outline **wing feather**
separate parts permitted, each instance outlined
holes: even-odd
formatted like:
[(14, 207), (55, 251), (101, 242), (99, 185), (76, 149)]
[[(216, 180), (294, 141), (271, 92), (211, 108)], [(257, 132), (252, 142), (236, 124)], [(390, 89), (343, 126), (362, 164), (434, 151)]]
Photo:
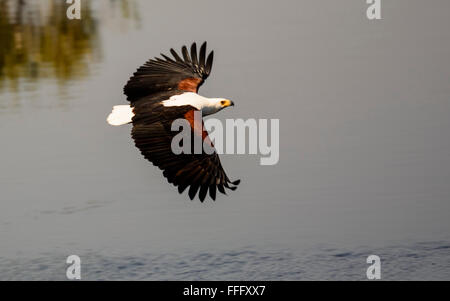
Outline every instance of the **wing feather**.
[(198, 64), (197, 52), (197, 48), (196, 43), (193, 43), (191, 47), (191, 59), (193, 66), (195, 66), (197, 68), (199, 67)]
[(204, 72), (205, 68), (206, 60), (206, 51), (207, 43), (205, 42), (201, 45), (199, 57), (199, 62), (200, 72)]
[(182, 52), (184, 59), (184, 61), (190, 64), (192, 64), (191, 58), (190, 58), (188, 50), (186, 46), (183, 46), (182, 48)]
[[(172, 107), (165, 107), (161, 104), (157, 104), (141, 99), (134, 108), (135, 116), (133, 120), (133, 125), (132, 136), (136, 145), (144, 156), (147, 159), (162, 170), (165, 178), (172, 184), (178, 188), (179, 193), (182, 193), (188, 189), (188, 195), (190, 199), (194, 199), (197, 194), (202, 203), (208, 194), (214, 201), (216, 198), (216, 191), (226, 194), (225, 189), (234, 190), (236, 185), (229, 180), (221, 164), (220, 159), (217, 153), (209, 154), (204, 153), (200, 154), (184, 154), (176, 155), (172, 152), (171, 143), (174, 136), (179, 133), (171, 131), (171, 124), (175, 119), (182, 118), (187, 114), (191, 114), (196, 109), (190, 106)], [(200, 135), (199, 131), (193, 131), (190, 123), (192, 136)]]
[[(176, 155), (172, 152), (171, 145), (172, 139), (177, 133), (171, 131), (171, 125), (174, 120), (185, 117), (187, 113), (191, 114), (196, 109), (190, 106), (172, 107), (164, 107), (161, 102), (170, 98), (171, 96), (184, 93), (188, 91), (197, 92), (199, 88), (209, 76), (213, 65), (214, 52), (212, 50), (207, 56), (207, 43), (204, 42), (197, 53), (197, 44), (193, 43), (190, 48), (190, 53), (186, 46), (181, 47), (181, 56), (173, 49), (169, 50), (173, 58), (164, 54), (147, 62), (136, 71), (125, 86), (124, 91), (134, 110), (132, 136), (137, 146), (145, 158), (161, 169), (168, 182), (178, 187), (178, 192), (182, 193), (188, 189), (188, 197), (193, 200), (197, 194), (202, 203), (208, 194), (215, 201), (217, 190), (226, 195), (226, 189), (235, 190), (239, 182), (231, 182), (226, 175), (217, 153), (209, 154), (184, 154)], [(201, 135), (197, 132), (192, 130), (193, 125), (190, 123), (192, 135)], [(206, 135), (202, 139), (209, 139), (205, 130)]]
[[(181, 50), (182, 58), (174, 49), (170, 49), (173, 59), (162, 53), (160, 58), (155, 58), (148, 61), (135, 72), (124, 88), (124, 92), (127, 96), (127, 98), (132, 104), (136, 101), (143, 97), (162, 92), (176, 91), (176, 93), (182, 93), (188, 91), (193, 92), (197, 92), (199, 88), (209, 76), (212, 66), (213, 55), (211, 51), (205, 63), (204, 59), (206, 55), (206, 42), (202, 44), (198, 55), (196, 43), (192, 44), (190, 54), (187, 47), (183, 46)], [(188, 86), (181, 83), (187, 80), (193, 80)]]
[(212, 51), (208, 56), (205, 69), (205, 74), (209, 74), (211, 71), (213, 63), (214, 55), (214, 51)]
[(176, 51), (172, 48), (171, 50), (170, 48), (170, 51), (172, 55), (178, 63), (183, 63), (183, 61)]

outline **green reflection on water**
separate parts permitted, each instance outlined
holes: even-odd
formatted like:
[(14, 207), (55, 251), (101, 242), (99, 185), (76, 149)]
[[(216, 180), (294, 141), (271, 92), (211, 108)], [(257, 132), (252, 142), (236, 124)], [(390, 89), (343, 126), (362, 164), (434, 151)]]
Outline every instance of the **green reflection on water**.
[[(92, 66), (101, 60), (101, 48), (99, 34), (99, 21), (92, 10), (92, 1), (82, 1), (82, 20), (70, 20), (65, 16), (68, 5), (64, 0), (0, 0), (0, 91), (7, 89), (13, 92), (19, 91), (24, 82), (36, 84), (42, 79), (55, 79), (61, 87), (71, 80), (83, 78), (90, 74)], [(121, 11), (120, 18), (138, 18), (136, 6), (134, 1), (120, 0), (109, 0), (102, 3)]]

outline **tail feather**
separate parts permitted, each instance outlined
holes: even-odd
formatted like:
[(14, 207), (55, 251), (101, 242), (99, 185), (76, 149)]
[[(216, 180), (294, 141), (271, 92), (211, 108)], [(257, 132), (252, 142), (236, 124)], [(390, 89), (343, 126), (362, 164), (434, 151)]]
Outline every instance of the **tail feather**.
[(128, 105), (118, 105), (113, 107), (112, 112), (112, 113), (108, 115), (107, 121), (110, 125), (117, 126), (123, 125), (126, 124), (131, 123), (134, 116), (133, 109)]

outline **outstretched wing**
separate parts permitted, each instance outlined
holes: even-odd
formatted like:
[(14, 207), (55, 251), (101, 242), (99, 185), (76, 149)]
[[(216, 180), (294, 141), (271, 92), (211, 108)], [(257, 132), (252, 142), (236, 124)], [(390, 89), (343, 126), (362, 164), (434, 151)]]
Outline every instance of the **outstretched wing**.
[(182, 92), (193, 92), (197, 93), (199, 88), (208, 77), (212, 68), (214, 52), (212, 50), (207, 57), (206, 52), (207, 43), (205, 41), (200, 48), (199, 54), (197, 51), (197, 44), (193, 43), (189, 52), (186, 46), (182, 46), (182, 57), (174, 49), (170, 49), (173, 59), (161, 53), (162, 58), (155, 58), (150, 60), (137, 70), (124, 88), (124, 92), (127, 96), (129, 101), (132, 103), (145, 96), (163, 92), (171, 92), (175, 94)]
[[(140, 150), (144, 157), (161, 169), (168, 182), (178, 187), (178, 191), (182, 193), (189, 187), (189, 196), (192, 201), (198, 193), (199, 199), (203, 202), (209, 192), (210, 197), (215, 200), (217, 190), (226, 195), (225, 189), (235, 190), (240, 181), (230, 181), (223, 168), (217, 153), (208, 154), (204, 152), (201, 154), (194, 154), (193, 150), (190, 154), (174, 154), (171, 147), (172, 138), (179, 133), (171, 131), (171, 126), (173, 121), (180, 118), (184, 118), (190, 125), (192, 138), (200, 137), (200, 139), (210, 141), (203, 125), (194, 125), (194, 113), (196, 109), (190, 106), (172, 107), (164, 107), (163, 105), (155, 103), (151, 105), (135, 107), (135, 114), (140, 117), (136, 118), (133, 124), (132, 136), (136, 145)], [(139, 101), (148, 103), (145, 98)]]
[(172, 59), (162, 54), (162, 58), (156, 58), (149, 61), (137, 70), (124, 89), (134, 113), (132, 136), (136, 145), (144, 156), (147, 159), (160, 168), (168, 181), (178, 187), (180, 194), (189, 187), (189, 196), (192, 200), (198, 193), (200, 200), (203, 202), (209, 192), (210, 197), (215, 200), (217, 191), (226, 194), (226, 189), (235, 190), (240, 181), (232, 182), (227, 176), (221, 164), (218, 153), (186, 154), (175, 155), (171, 147), (173, 137), (179, 133), (171, 131), (171, 125), (174, 120), (182, 118), (186, 119), (191, 127), (192, 137), (199, 136), (210, 141), (207, 134), (202, 125), (199, 127), (194, 125), (192, 116), (196, 108), (188, 105), (182, 106), (166, 107), (161, 103), (175, 95), (191, 92), (197, 93), (199, 88), (208, 77), (211, 71), (213, 60), (213, 51), (206, 57), (206, 42), (204, 42), (198, 54), (196, 43), (192, 44), (190, 54), (186, 46), (182, 46), (182, 54), (181, 56), (171, 48)]

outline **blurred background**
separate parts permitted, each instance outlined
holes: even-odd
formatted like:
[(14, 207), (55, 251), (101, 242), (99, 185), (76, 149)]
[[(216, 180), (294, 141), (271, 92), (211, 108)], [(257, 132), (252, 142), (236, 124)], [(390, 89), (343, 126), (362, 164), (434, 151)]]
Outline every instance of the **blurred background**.
[[(76, 253), (83, 261), (82, 279), (159, 280), (343, 280), (366, 279), (366, 257), (374, 253), (382, 258), (382, 279), (450, 279), (450, 185), (450, 82), (450, 2), (442, 0), (428, 2), (416, 0), (382, 1), (382, 20), (368, 21), (365, 1), (206, 1), (82, 0), (81, 20), (67, 20), (65, 0), (0, 0), (0, 280), (30, 280), (65, 279), (66, 257)], [(216, 52), (213, 73), (199, 93), (206, 96), (231, 98), (237, 107), (219, 113), (215, 118), (280, 118), (280, 163), (274, 166), (259, 166), (259, 156), (221, 156), (229, 177), (243, 179), (238, 191), (203, 204), (178, 194), (134, 146), (130, 136), (131, 126), (112, 128), (104, 121), (114, 105), (127, 103), (121, 89), (134, 71), (150, 58), (186, 44), (206, 42)]]
[[(3, 109), (13, 109), (19, 107), (23, 101), (23, 95), (48, 88), (57, 88), (61, 100), (69, 98), (67, 87), (73, 81), (78, 81), (87, 78), (102, 60), (102, 52), (99, 25), (115, 27), (124, 31), (131, 27), (136, 28), (139, 24), (139, 15), (137, 11), (136, 2), (115, 0), (107, 1), (85, 1), (81, 7), (83, 17), (81, 21), (67, 19), (66, 12), (69, 5), (62, 1), (44, 0), (40, 1), (18, 0), (1, 0), (0, 5), (0, 28), (2, 46), (0, 50), (0, 91), (10, 92), (17, 96), (12, 99), (5, 98), (1, 105)], [(44, 83), (50, 83), (58, 87), (50, 87)], [(111, 18), (115, 20), (110, 22)]]

